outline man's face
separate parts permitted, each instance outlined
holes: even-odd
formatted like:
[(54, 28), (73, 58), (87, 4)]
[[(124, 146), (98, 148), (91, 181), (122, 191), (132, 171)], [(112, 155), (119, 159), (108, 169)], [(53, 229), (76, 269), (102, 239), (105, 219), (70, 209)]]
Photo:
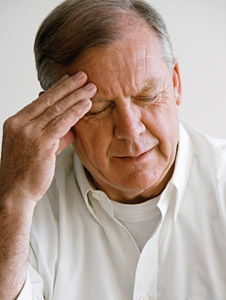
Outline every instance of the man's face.
[(173, 77), (170, 73), (163, 57), (163, 52), (158, 39), (153, 31), (144, 25), (128, 33), (125, 38), (103, 47), (97, 47), (87, 50), (70, 70), (71, 74), (80, 69), (87, 73), (89, 81), (97, 85), (97, 93), (92, 100), (93, 104), (90, 112), (81, 119), (74, 127), (76, 139), (73, 145), (76, 152), (83, 164), (90, 172), (97, 186), (108, 194), (114, 201), (131, 202), (139, 196), (146, 198), (153, 197), (162, 191), (171, 176), (177, 148), (179, 127), (178, 116), (178, 109), (180, 102), (180, 78), (177, 65), (174, 69)]

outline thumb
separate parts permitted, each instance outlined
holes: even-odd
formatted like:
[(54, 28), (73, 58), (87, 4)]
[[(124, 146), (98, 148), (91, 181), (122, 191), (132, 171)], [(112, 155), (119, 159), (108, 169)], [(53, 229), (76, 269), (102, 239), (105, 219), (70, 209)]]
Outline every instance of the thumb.
[(60, 137), (60, 141), (58, 149), (56, 154), (58, 154), (58, 153), (69, 145), (72, 144), (75, 139), (75, 137), (76, 137), (74, 132), (72, 129), (68, 131), (66, 135), (61, 138)]

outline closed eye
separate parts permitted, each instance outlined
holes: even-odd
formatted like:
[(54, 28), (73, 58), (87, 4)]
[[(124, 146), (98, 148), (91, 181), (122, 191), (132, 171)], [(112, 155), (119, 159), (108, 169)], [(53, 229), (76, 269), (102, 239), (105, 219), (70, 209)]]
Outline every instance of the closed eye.
[(157, 101), (158, 95), (156, 95), (152, 97), (144, 97), (140, 96), (136, 97), (136, 101), (137, 100), (145, 102), (154, 102), (156, 99)]
[[(101, 102), (103, 101), (97, 101), (95, 105), (94, 103), (93, 106), (90, 111), (85, 115), (90, 116), (99, 116), (109, 111), (113, 108), (114, 104), (113, 102), (108, 103), (108, 104), (103, 107), (102, 103)], [(132, 96), (133, 100), (145, 103), (151, 103), (149, 104), (156, 102), (159, 98), (159, 94), (158, 94), (154, 96), (139, 96), (133, 97)]]
[(85, 115), (90, 116), (97, 116), (102, 114), (111, 109), (113, 105), (113, 103), (109, 103), (108, 105), (103, 107), (104, 108), (97, 108), (99, 107), (95, 108), (96, 107), (91, 108), (91, 110)]

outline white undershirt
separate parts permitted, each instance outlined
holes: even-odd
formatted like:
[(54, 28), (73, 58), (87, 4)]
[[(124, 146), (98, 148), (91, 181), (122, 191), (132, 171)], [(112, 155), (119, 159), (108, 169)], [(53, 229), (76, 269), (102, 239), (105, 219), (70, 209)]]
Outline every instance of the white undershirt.
[(144, 246), (151, 236), (155, 229), (161, 218), (161, 212), (157, 206), (160, 196), (157, 197), (142, 203), (138, 204), (126, 204), (113, 201), (112, 202), (115, 218), (119, 220), (129, 231), (137, 243), (140, 250), (142, 250)]

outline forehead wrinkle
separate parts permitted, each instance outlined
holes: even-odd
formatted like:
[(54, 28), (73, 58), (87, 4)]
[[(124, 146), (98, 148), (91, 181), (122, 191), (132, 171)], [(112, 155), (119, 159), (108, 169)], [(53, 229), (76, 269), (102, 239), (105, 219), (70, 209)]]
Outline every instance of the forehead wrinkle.
[[(133, 96), (137, 93), (141, 92), (145, 88), (153, 88), (151, 87), (146, 87), (147, 81), (148, 79), (152, 80), (149, 75), (149, 70), (152, 66), (152, 62), (155, 58), (155, 52), (149, 51), (152, 44), (152, 40), (155, 40), (155, 37), (151, 39), (148, 38), (138, 44), (136, 42), (135, 36), (132, 34), (127, 37), (130, 39), (130, 44), (124, 42), (126, 40), (120, 40), (116, 41), (112, 44), (105, 47), (98, 46), (93, 48), (88, 49), (86, 53), (80, 58), (76, 64), (78, 70), (78, 66), (86, 72), (90, 81), (97, 85), (98, 90), (96, 96), (91, 99), (93, 103), (97, 102), (114, 101), (118, 98), (123, 97)], [(100, 76), (95, 77), (96, 73), (100, 73), (100, 67), (103, 68), (104, 73), (102, 79), (104, 75), (104, 80), (100, 80)], [(153, 87), (156, 85), (152, 82)], [(88, 67), (92, 64), (92, 68)]]
[[(142, 87), (137, 89), (137, 91), (134, 91), (130, 94), (132, 95), (125, 95), (125, 97), (131, 96), (138, 95), (143, 92), (151, 89), (155, 89), (156, 87), (160, 86), (161, 82), (161, 79), (159, 78), (157, 79), (156, 79), (145, 81), (145, 82)], [(91, 98), (91, 100), (93, 103), (100, 102), (112, 102), (116, 101), (117, 97), (116, 98), (108, 99), (107, 99), (103, 97), (95, 97)]]
[[(147, 75), (148, 65), (149, 67), (149, 61), (151, 60), (151, 56), (152, 56), (148, 50), (149, 50), (149, 48), (146, 40), (144, 45), (138, 45), (138, 46), (134, 48), (135, 64), (134, 69), (135, 67), (134, 76), (135, 86), (141, 86)], [(138, 91), (141, 92), (142, 88)]]

